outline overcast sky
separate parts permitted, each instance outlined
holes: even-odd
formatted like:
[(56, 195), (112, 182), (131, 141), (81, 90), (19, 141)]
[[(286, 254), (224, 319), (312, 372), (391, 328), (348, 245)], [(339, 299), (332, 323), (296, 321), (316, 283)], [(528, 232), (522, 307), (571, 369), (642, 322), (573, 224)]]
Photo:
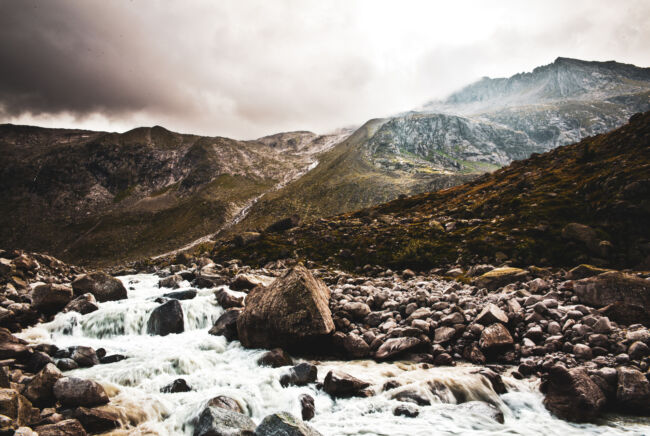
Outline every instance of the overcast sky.
[(241, 1), (115, 1), (95, 0), (73, 1), (0, 0), (0, 122), (124, 131), (137, 126), (159, 124), (175, 131), (249, 139), (281, 131), (310, 130), (321, 133), (417, 107), (429, 100), (441, 97), (483, 76), (504, 77), (552, 62), (558, 56), (595, 60), (612, 60), (650, 67), (650, 1), (573, 0), (551, 1), (361, 1), (349, 0)]

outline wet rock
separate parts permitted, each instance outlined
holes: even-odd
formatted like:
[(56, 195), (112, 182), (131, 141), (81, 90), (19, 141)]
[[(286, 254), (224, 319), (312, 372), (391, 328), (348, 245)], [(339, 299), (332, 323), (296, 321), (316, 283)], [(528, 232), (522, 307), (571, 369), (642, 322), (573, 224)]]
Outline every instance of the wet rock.
[(229, 286), (232, 290), (239, 291), (247, 291), (252, 289), (259, 285), (263, 287), (269, 286), (275, 279), (275, 278), (262, 275), (252, 274), (238, 274), (231, 282)]
[(206, 407), (201, 413), (193, 434), (195, 436), (218, 436), (222, 435), (243, 436), (253, 436), (255, 431), (255, 424), (248, 416), (220, 407)]
[(239, 413), (244, 414), (244, 410), (240, 404), (235, 400), (229, 397), (225, 396), (218, 396), (211, 399), (207, 404), (208, 407), (217, 407)]
[(99, 359), (94, 349), (90, 347), (82, 346), (76, 346), (71, 354), (71, 358), (81, 367), (91, 367), (95, 365), (99, 364)]
[(183, 280), (181, 276), (176, 274), (169, 276), (159, 280), (158, 285), (159, 288), (167, 288), (178, 289), (180, 286), (180, 284)]
[(163, 294), (163, 297), (171, 299), (182, 300), (190, 300), (196, 297), (197, 293), (197, 289), (189, 289), (187, 290), (170, 292), (165, 294)]
[(618, 383), (616, 393), (617, 406), (623, 411), (636, 413), (647, 414), (650, 410), (650, 383), (643, 373), (635, 369), (626, 367), (620, 367), (617, 369), (618, 377)]
[(15, 390), (13, 389), (0, 389), (0, 415), (4, 415), (14, 421), (19, 426), (30, 425), (38, 419), (39, 415), (38, 409), (34, 408), (29, 400)]
[(237, 319), (241, 311), (239, 308), (232, 308), (225, 311), (217, 320), (212, 328), (208, 332), (209, 334), (217, 336), (224, 336), (228, 341), (232, 341), (238, 339), (237, 328)]
[(345, 336), (343, 341), (343, 345), (350, 358), (362, 358), (368, 356), (370, 353), (370, 348), (368, 344), (359, 336), (355, 334), (349, 334)]
[(103, 357), (100, 358), (100, 363), (103, 364), (109, 364), (118, 362), (126, 359), (127, 357), (123, 355), (119, 354), (114, 354), (110, 355), (107, 355)]
[(497, 268), (478, 277), (474, 282), (477, 286), (486, 288), (491, 291), (494, 291), (501, 287), (514, 282), (524, 280), (528, 276), (528, 272), (522, 269), (507, 267), (502, 268)]
[(95, 297), (98, 302), (102, 302), (120, 300), (127, 298), (127, 292), (120, 280), (102, 272), (92, 272), (94, 273), (81, 275), (72, 282), (72, 286), (75, 295), (82, 295), (86, 293), (90, 293)]
[(61, 358), (63, 359), (58, 359), (56, 363), (57, 368), (62, 371), (68, 371), (73, 370), (78, 368), (79, 366), (75, 361), (69, 358)]
[(293, 360), (283, 349), (279, 348), (274, 349), (269, 351), (264, 354), (258, 359), (257, 363), (262, 366), (269, 366), (274, 368), (291, 365), (293, 364)]
[(413, 403), (421, 406), (430, 405), (431, 403), (429, 399), (426, 395), (415, 388), (408, 388), (395, 393), (390, 397), (398, 401), (407, 402)]
[(81, 314), (87, 314), (98, 310), (97, 302), (94, 296), (90, 292), (85, 294), (81, 295), (71, 301), (64, 307), (63, 312), (68, 312), (73, 311), (77, 312)]
[(171, 383), (167, 385), (159, 390), (163, 393), (169, 393), (188, 392), (192, 390), (192, 389), (183, 378), (180, 378), (175, 380)]
[(411, 337), (401, 337), (399, 338), (392, 338), (383, 343), (375, 353), (375, 358), (379, 360), (385, 360), (397, 357), (401, 354), (414, 349), (415, 348), (420, 345), (421, 341), (419, 339)]
[(280, 383), (284, 388), (290, 385), (303, 386), (315, 382), (317, 378), (317, 368), (315, 365), (305, 362), (303, 362), (291, 368), (288, 373), (283, 375), (280, 379)]
[(279, 435), (296, 436), (321, 436), (321, 434), (310, 426), (287, 412), (280, 412), (265, 417), (255, 431), (255, 436), (275, 436)]
[(606, 403), (606, 399), (602, 391), (589, 377), (584, 369), (580, 368), (569, 369), (560, 365), (555, 365), (550, 369), (546, 386), (546, 396), (543, 402), (547, 409), (557, 416), (565, 420), (581, 422), (594, 420), (600, 417)]
[(78, 420), (86, 431), (92, 433), (100, 433), (105, 432), (119, 428), (121, 425), (120, 418), (120, 414), (109, 406), (101, 406), (103, 407), (91, 408), (79, 407), (74, 410), (73, 417)]
[(215, 294), (217, 301), (224, 309), (235, 308), (239, 308), (243, 306), (244, 298), (243, 296), (234, 295), (234, 294), (225, 289), (221, 289), (217, 291), (216, 290)]
[(332, 370), (326, 375), (323, 386), (324, 391), (334, 398), (343, 398), (355, 396), (362, 396), (364, 395), (362, 391), (370, 386), (370, 383), (368, 383), (341, 371)]
[(32, 373), (36, 373), (45, 367), (49, 363), (53, 363), (53, 361), (49, 355), (43, 352), (35, 351), (29, 358), (26, 362), (26, 370)]
[(98, 383), (91, 380), (69, 377), (63, 377), (56, 381), (53, 387), (53, 393), (57, 400), (64, 406), (75, 407), (79, 406), (90, 407), (108, 403), (109, 399), (103, 387)]
[(502, 424), (504, 423), (504, 416), (502, 412), (495, 406), (486, 402), (482, 401), (470, 401), (461, 404), (457, 406), (457, 407), (465, 410), (470, 413), (481, 416), (486, 417), (495, 421)]
[(53, 386), (62, 376), (61, 372), (56, 366), (51, 363), (49, 363), (37, 374), (32, 378), (26, 386), (23, 392), (23, 395), (38, 407), (48, 407), (54, 405), (55, 399), (53, 391)]
[(151, 335), (156, 335), (165, 336), (174, 333), (182, 333), (184, 329), (183, 313), (181, 305), (178, 300), (170, 300), (153, 310), (147, 323), (147, 333)]
[(482, 310), (476, 318), (475, 322), (482, 325), (488, 325), (499, 322), (499, 323), (508, 324), (508, 317), (505, 312), (493, 303), (488, 303)]
[(408, 404), (404, 404), (396, 407), (393, 411), (393, 416), (402, 416), (412, 418), (416, 418), (419, 414), (419, 409), (414, 405)]
[(302, 394), (299, 396), (299, 400), (301, 407), (301, 416), (304, 421), (308, 421), (312, 419), (315, 415), (315, 407), (314, 398), (307, 394)]
[(40, 436), (86, 436), (87, 434), (80, 422), (76, 419), (67, 419), (54, 424), (51, 424), (37, 427), (34, 429), (38, 434)]
[(257, 287), (248, 294), (245, 307), (237, 321), (238, 336), (243, 346), (250, 348), (270, 348), (278, 346), (311, 346), (313, 342), (323, 338), (334, 330), (334, 325), (329, 307), (330, 291), (322, 281), (316, 278), (303, 266), (298, 265), (276, 280), (267, 288)]
[(624, 320), (628, 322), (632, 321), (645, 324), (650, 326), (650, 285), (650, 281), (625, 273), (614, 271), (601, 274), (597, 276), (580, 280), (574, 283), (575, 293), (580, 303), (590, 305), (596, 307), (601, 307), (616, 303), (620, 305), (630, 306), (631, 311), (637, 308), (640, 318), (635, 320)]
[(482, 350), (490, 352), (510, 346), (514, 343), (513, 339), (506, 327), (500, 323), (495, 323), (485, 328), (481, 334), (479, 345)]
[(434, 359), (433, 363), (437, 366), (450, 366), (454, 364), (454, 361), (452, 356), (448, 353), (439, 353)]
[(68, 286), (59, 284), (44, 284), (42, 285), (36, 286), (32, 292), (32, 305), (39, 311), (46, 314), (54, 314), (59, 312), (72, 300), (73, 294), (72, 288)]

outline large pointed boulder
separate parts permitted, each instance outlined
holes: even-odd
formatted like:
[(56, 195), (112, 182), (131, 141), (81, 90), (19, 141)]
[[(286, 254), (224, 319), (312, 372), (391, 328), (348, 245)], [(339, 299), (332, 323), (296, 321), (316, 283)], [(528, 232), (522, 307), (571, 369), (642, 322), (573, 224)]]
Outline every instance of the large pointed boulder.
[(250, 348), (272, 348), (276, 347), (289, 348), (297, 346), (311, 345), (334, 331), (334, 325), (329, 307), (330, 290), (321, 280), (314, 277), (305, 267), (298, 265), (266, 287), (258, 286), (251, 291), (246, 298), (245, 306), (237, 320), (237, 327), (239, 339), (243, 346)]

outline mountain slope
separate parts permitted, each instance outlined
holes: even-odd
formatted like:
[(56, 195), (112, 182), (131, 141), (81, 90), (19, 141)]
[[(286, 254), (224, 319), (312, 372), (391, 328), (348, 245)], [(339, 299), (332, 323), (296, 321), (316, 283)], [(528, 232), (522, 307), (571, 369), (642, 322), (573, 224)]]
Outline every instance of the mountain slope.
[(372, 264), (398, 268), (426, 268), (484, 262), (499, 262), (506, 258), (514, 265), (541, 265), (571, 266), (582, 262), (621, 267), (650, 267), (650, 166), (650, 112), (631, 117), (630, 123), (610, 133), (587, 138), (580, 142), (520, 161), (466, 184), (445, 190), (397, 200), (375, 207), (327, 219), (293, 229), (283, 234), (264, 233), (260, 239), (242, 247), (225, 242), (213, 248), (215, 257), (240, 257), (249, 262), (260, 263), (287, 255), (351, 267)]
[(3, 246), (46, 251), (77, 263), (113, 262), (157, 253), (175, 248), (199, 237), (216, 231), (230, 221), (242, 208), (264, 193), (299, 176), (311, 165), (314, 153), (327, 149), (345, 136), (320, 136), (306, 132), (285, 133), (256, 141), (239, 141), (217, 137), (212, 138), (178, 134), (159, 127), (135, 129), (123, 134), (4, 125), (0, 129), (0, 152), (4, 156), (0, 172), (0, 240)]

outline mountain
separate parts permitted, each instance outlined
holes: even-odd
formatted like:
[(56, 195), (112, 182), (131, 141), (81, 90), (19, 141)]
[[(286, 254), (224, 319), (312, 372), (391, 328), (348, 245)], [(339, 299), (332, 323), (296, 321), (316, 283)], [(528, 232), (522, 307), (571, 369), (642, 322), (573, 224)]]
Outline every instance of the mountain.
[(613, 62), (590, 62), (559, 57), (554, 63), (505, 79), (483, 79), (458, 91), (442, 102), (430, 102), (422, 109), (393, 117), (369, 121), (345, 142), (318, 158), (320, 164), (315, 170), (254, 204), (248, 215), (229, 232), (263, 229), (279, 217), (295, 214), (307, 219), (347, 212), (395, 198), (401, 194), (410, 195), (451, 186), (537, 153), (544, 152), (598, 133), (606, 132), (623, 125), (632, 114), (650, 110), (650, 69)]
[(266, 232), (245, 245), (225, 242), (216, 245), (212, 253), (217, 259), (237, 257), (258, 264), (281, 257), (290, 256), (352, 268), (370, 264), (393, 268), (429, 268), (506, 261), (514, 265), (540, 265), (573, 266), (578, 263), (586, 262), (602, 266), (650, 268), (650, 167), (650, 112), (634, 115), (628, 124), (610, 133), (589, 137), (576, 144), (560, 147), (543, 154), (536, 154), (460, 186), (397, 200), (357, 212), (324, 219), (280, 233)]
[(238, 141), (227, 138), (178, 134), (160, 127), (138, 128), (122, 134), (78, 130), (48, 129), (25, 126), (1, 125), (0, 130), (0, 149), (3, 159), (0, 169), (0, 238), (3, 246), (43, 250), (80, 263), (112, 262), (157, 254), (174, 249), (195, 239), (213, 233), (230, 222), (240, 211), (266, 192), (284, 185), (309, 169), (313, 162), (313, 155), (327, 149), (345, 137), (347, 132), (322, 137), (308, 132), (290, 132), (250, 141)]

